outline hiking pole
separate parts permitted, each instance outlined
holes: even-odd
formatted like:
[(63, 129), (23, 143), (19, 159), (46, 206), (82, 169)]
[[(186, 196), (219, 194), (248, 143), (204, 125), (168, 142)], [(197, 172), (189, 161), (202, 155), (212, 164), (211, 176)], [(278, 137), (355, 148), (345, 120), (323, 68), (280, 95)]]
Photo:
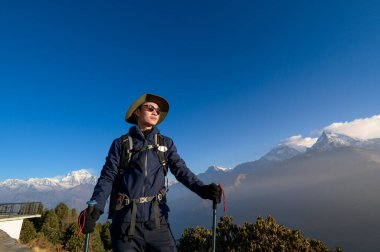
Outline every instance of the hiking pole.
[[(96, 205), (96, 201), (92, 200), (87, 202), (88, 208), (88, 214), (91, 214), (93, 210), (95, 205)], [(84, 252), (88, 252), (89, 243), (90, 239), (90, 233), (87, 233), (85, 237), (85, 243)]]
[(216, 200), (213, 200), (213, 216), (212, 233), (212, 252), (215, 252), (216, 242), (216, 214), (217, 204)]

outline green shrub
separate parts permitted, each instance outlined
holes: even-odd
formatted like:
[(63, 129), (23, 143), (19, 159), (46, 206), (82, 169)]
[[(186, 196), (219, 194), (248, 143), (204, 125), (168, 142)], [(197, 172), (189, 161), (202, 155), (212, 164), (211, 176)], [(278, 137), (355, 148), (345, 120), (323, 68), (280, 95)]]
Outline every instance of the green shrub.
[(32, 222), (27, 219), (24, 219), (23, 221), (22, 228), (20, 234), (20, 241), (23, 243), (28, 243), (37, 237), (37, 233), (35, 228)]
[[(298, 230), (292, 230), (284, 226), (277, 224), (274, 218), (269, 216), (265, 219), (258, 217), (255, 224), (245, 223), (240, 226), (234, 224), (231, 216), (221, 217), (216, 230), (216, 250), (221, 251), (238, 252), (236, 251), (269, 252), (304, 251), (307, 252), (326, 252), (331, 251), (320, 241), (306, 239)], [(196, 251), (200, 252), (207, 251), (211, 251), (211, 244), (212, 236), (211, 231), (203, 228), (204, 227), (186, 228), (179, 241), (179, 251)], [(339, 247), (335, 251), (342, 251)]]

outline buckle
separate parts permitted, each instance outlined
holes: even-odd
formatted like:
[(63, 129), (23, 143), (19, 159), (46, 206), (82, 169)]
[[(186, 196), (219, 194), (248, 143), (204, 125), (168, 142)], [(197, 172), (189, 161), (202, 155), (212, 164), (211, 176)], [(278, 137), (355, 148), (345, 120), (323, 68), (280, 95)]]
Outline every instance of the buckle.
[(117, 199), (117, 204), (124, 206), (124, 205), (128, 205), (130, 204), (130, 200), (128, 196), (124, 194), (119, 193)]
[(163, 196), (160, 192), (157, 196), (158, 201), (161, 201), (163, 198)]
[(148, 197), (143, 197), (139, 198), (139, 203), (145, 203), (149, 202)]

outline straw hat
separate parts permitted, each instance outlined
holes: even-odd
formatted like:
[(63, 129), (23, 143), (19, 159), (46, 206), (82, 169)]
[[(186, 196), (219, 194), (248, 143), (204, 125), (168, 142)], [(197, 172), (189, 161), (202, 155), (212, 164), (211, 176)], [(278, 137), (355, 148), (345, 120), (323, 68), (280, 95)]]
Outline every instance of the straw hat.
[(134, 111), (142, 105), (147, 102), (153, 102), (157, 104), (161, 111), (159, 119), (157, 123), (157, 125), (161, 123), (165, 118), (169, 110), (169, 105), (167, 101), (163, 98), (159, 96), (152, 94), (145, 94), (140, 97), (131, 105), (126, 113), (125, 120), (129, 123), (133, 124), (137, 124), (136, 118), (134, 115)]

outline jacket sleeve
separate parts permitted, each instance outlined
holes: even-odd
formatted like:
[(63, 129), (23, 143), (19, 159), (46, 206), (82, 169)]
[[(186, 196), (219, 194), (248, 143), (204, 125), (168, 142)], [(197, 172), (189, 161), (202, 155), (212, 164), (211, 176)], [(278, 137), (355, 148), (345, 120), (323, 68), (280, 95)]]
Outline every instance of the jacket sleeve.
[(167, 155), (168, 165), (172, 174), (176, 177), (176, 179), (192, 191), (199, 195), (200, 189), (200, 187), (204, 185), (202, 181), (198, 179), (198, 178), (186, 165), (184, 161), (177, 152), (176, 146), (175, 145), (172, 139), (168, 138), (166, 138), (167, 148), (168, 148)]
[(97, 208), (103, 212), (108, 198), (111, 194), (113, 182), (114, 182), (117, 176), (120, 159), (120, 154), (121, 144), (120, 139), (115, 139), (110, 148), (107, 156), (106, 161), (101, 171), (101, 174), (95, 186), (93, 194), (90, 200), (95, 200), (97, 203)]

